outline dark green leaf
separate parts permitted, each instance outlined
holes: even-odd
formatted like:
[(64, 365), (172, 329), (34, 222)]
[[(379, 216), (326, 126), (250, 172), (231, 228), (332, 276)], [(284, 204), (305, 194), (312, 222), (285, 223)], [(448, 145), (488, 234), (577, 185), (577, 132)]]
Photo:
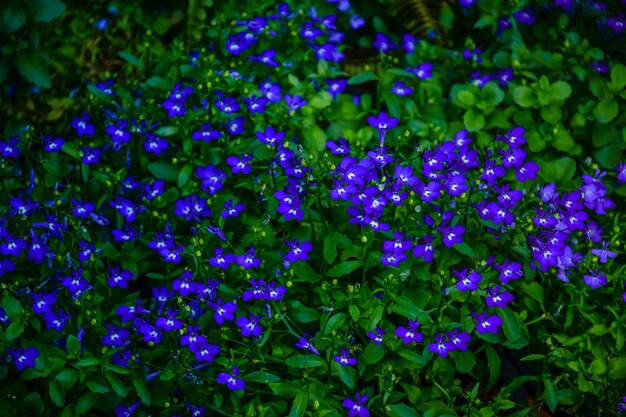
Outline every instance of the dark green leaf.
[(157, 179), (159, 179), (170, 181), (177, 181), (179, 174), (179, 169), (172, 164), (164, 161), (158, 161), (150, 163), (147, 167), (148, 169)]
[(471, 132), (475, 132), (479, 130), (484, 126), (485, 122), (484, 117), (478, 111), (473, 108), (471, 108), (465, 112), (463, 119), (466, 129)]
[(3, 33), (7, 34), (18, 30), (24, 25), (26, 13), (23, 9), (8, 5), (9, 6), (4, 6), (4, 10), (2, 16), (1, 25)]
[(371, 364), (378, 363), (382, 359), (386, 352), (385, 347), (381, 344), (376, 344), (371, 341), (364, 350), (361, 356), (362, 360), (367, 364)]
[(242, 378), (247, 382), (258, 382), (267, 384), (268, 383), (274, 383), (280, 381), (281, 379), (280, 377), (274, 374), (264, 371), (257, 371), (246, 374)]
[(69, 383), (68, 384), (68, 385), (72, 385), (74, 383), (78, 380), (79, 375), (78, 371), (74, 370), (71, 370), (67, 369), (69, 370), (64, 370), (55, 376), (55, 379), (61, 382)]
[(91, 409), (96, 402), (98, 398), (98, 394), (93, 392), (88, 392), (79, 399), (75, 407), (75, 411), (77, 415), (81, 415), (85, 413)]
[(600, 123), (607, 123), (611, 121), (617, 117), (618, 111), (618, 105), (616, 100), (612, 97), (608, 97), (603, 99), (597, 106), (594, 111), (594, 115)]
[(558, 100), (564, 100), (570, 97), (572, 92), (572, 88), (567, 82), (563, 81), (557, 81), (550, 86), (550, 93), (553, 99)]
[(24, 325), (20, 322), (14, 322), (9, 325), (6, 331), (6, 340), (9, 341), (13, 340), (20, 336), (23, 333), (24, 329)]
[(193, 171), (193, 167), (192, 164), (186, 164), (181, 170), (178, 176), (177, 183), (178, 187), (181, 188), (187, 183)]
[(465, 350), (467, 351), (460, 352), (457, 356), (455, 362), (457, 370), (462, 373), (468, 373), (472, 370), (476, 363), (475, 355), (471, 350)]
[(285, 364), (287, 364), (287, 366), (299, 368), (314, 367), (321, 367), (326, 365), (325, 361), (319, 357), (314, 355), (305, 355), (299, 354), (301, 355), (295, 355), (290, 357), (285, 360)]
[(144, 64), (141, 62), (142, 61), (130, 53), (125, 51), (121, 51), (119, 52), (118, 53), (118, 57), (119, 56), (126, 61), (132, 65), (142, 69), (144, 68)]
[(524, 108), (528, 108), (534, 106), (536, 101), (535, 96), (533, 91), (530, 87), (526, 86), (518, 86), (513, 90), (513, 94), (514, 100), (518, 105)]
[(85, 384), (89, 389), (90, 391), (98, 393), (106, 393), (110, 392), (110, 388), (108, 384), (103, 379), (94, 377), (90, 377), (92, 378), (88, 378), (85, 382)]
[(14, 298), (9, 296), (5, 296), (2, 300), (2, 307), (10, 319), (13, 321), (17, 320), (21, 313), (22, 309), (20, 302)]
[(346, 261), (333, 266), (326, 274), (329, 277), (339, 277), (350, 273), (359, 268), (363, 264), (359, 261)]
[(354, 369), (350, 366), (342, 366), (339, 362), (333, 361), (331, 365), (333, 372), (338, 375), (340, 379), (346, 386), (352, 390), (356, 389), (355, 388), (356, 373)]
[(490, 390), (494, 387), (498, 380), (500, 376), (501, 360), (499, 356), (496, 352), (491, 345), (486, 345), (485, 349), (489, 371), (489, 376), (486, 391)]
[(465, 242), (462, 242), (462, 243), (454, 245), (454, 249), (463, 254), (468, 256), (472, 258), (475, 258), (476, 256), (474, 252), (470, 246)]
[(47, 64), (44, 60), (41, 55), (35, 52), (30, 52), (28, 53), (20, 53), (15, 60), (15, 64), (24, 78), (35, 85), (44, 88), (51, 88), (51, 79)]
[(292, 263), (291, 268), (294, 272), (294, 276), (299, 280), (304, 281), (310, 283), (316, 283), (323, 278), (316, 272), (315, 272), (307, 262), (297, 262), (293, 264)]
[(77, 337), (74, 335), (69, 335), (67, 338), (66, 343), (66, 347), (68, 351), (68, 353), (72, 354), (76, 356), (80, 355), (82, 348), (81, 349), (81, 344)]
[(110, 384), (113, 390), (118, 396), (123, 398), (127, 396), (127, 389), (123, 382), (114, 374), (109, 372), (106, 373), (106, 378), (107, 380)]
[(338, 330), (345, 322), (348, 317), (347, 313), (337, 313), (329, 318), (324, 327), (324, 335), (330, 335), (334, 331)]
[(22, 399), (22, 407), (27, 414), (25, 415), (31, 415), (35, 416), (39, 415), (43, 415), (45, 408), (43, 400), (38, 392), (32, 392)]
[(100, 365), (101, 363), (100, 359), (99, 358), (91, 357), (93, 358), (88, 358), (80, 360), (74, 364), (76, 365), (74, 366), (80, 367), (84, 367)]
[(306, 389), (302, 389), (304, 390), (299, 391), (295, 398), (290, 412), (289, 417), (303, 417), (308, 403), (308, 393)]
[(612, 359), (608, 361), (607, 368), (608, 370), (607, 375), (609, 379), (614, 380), (626, 380), (626, 356), (621, 356)]
[(289, 316), (297, 322), (302, 323), (307, 323), (314, 322), (319, 320), (321, 314), (319, 310), (305, 306), (297, 300), (294, 300), (289, 303), (293, 308), (289, 310)]
[(133, 377), (133, 384), (136, 390), (139, 397), (143, 403), (149, 406), (151, 403), (151, 398), (150, 393), (143, 378), (139, 377)]
[(546, 400), (546, 404), (547, 404), (550, 411), (553, 412), (556, 410), (556, 406), (558, 405), (558, 401), (555, 389), (553, 383), (549, 379), (545, 378), (543, 379), (544, 385), (544, 391)]
[(62, 14), (66, 7), (64, 3), (60, 1), (56, 0), (32, 0), (27, 3), (30, 10), (29, 15), (34, 21), (43, 22), (49, 22), (54, 19), (58, 17)]
[(392, 417), (419, 417), (419, 413), (412, 408), (407, 405), (403, 404), (395, 404), (386, 406), (387, 416)]
[(621, 64), (612, 65), (611, 72), (611, 87), (613, 91), (618, 92), (626, 86), (626, 66)]
[(63, 407), (65, 402), (65, 393), (59, 382), (54, 380), (50, 380), (49, 383), (49, 393), (52, 400), (55, 405), (59, 407)]
[(362, 72), (348, 79), (348, 84), (351, 85), (359, 84), (364, 83), (369, 81), (373, 81), (378, 79), (378, 77), (374, 74), (370, 72)]

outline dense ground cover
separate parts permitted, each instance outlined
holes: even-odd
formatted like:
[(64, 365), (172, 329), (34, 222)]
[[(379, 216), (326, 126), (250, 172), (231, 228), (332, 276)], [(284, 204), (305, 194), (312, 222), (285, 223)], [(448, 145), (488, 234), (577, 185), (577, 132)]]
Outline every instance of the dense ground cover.
[(210, 2), (67, 2), (41, 0), (0, 5), (1, 28), (9, 42), (1, 48), (2, 116), (0, 224), (0, 409), (4, 415), (236, 416), (614, 416), (626, 411), (624, 236), (626, 119), (625, 1), (461, 1), (453, 4), (419, 1)]

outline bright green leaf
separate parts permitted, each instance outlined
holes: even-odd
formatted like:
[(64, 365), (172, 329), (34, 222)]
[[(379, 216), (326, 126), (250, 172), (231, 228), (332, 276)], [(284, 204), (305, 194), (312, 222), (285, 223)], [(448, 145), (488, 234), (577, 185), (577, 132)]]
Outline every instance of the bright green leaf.
[(546, 404), (547, 404), (550, 411), (553, 412), (555, 411), (558, 404), (558, 400), (556, 395), (556, 391), (552, 382), (549, 379), (545, 378), (543, 379), (544, 385), (544, 391), (546, 400)]
[(567, 82), (563, 81), (557, 81), (550, 86), (550, 93), (553, 99), (558, 100), (564, 100), (570, 97), (572, 92), (572, 88)]
[(518, 105), (524, 108), (528, 108), (534, 106), (536, 101), (535, 96), (533, 91), (530, 87), (526, 86), (518, 86), (513, 90), (513, 94), (514, 100)]
[(594, 115), (600, 123), (607, 123), (611, 121), (617, 117), (618, 111), (618, 105), (616, 100), (612, 97), (608, 97), (603, 99), (597, 106), (594, 111)]

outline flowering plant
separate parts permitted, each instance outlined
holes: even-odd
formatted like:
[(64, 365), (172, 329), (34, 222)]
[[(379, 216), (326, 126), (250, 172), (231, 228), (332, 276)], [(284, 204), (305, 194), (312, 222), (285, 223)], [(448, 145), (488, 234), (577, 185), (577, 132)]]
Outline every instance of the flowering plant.
[[(0, 351), (1, 409), (9, 415), (108, 415), (419, 416), (521, 416), (540, 411), (595, 412), (610, 416), (622, 411), (626, 371), (622, 227), (626, 174), (619, 129), (624, 130), (626, 67), (576, 33), (588, 20), (600, 17), (600, 34), (618, 43), (623, 17), (608, 10), (563, 2), (545, 2), (536, 8), (462, 1), (456, 12), (476, 21), (476, 37), (496, 44), (477, 47), (468, 36), (459, 51), (388, 29), (383, 19), (372, 19), (377, 35), (369, 37), (367, 13), (347, 1), (307, 1), (297, 4), (267, 2), (251, 17), (227, 3), (206, 34), (208, 47), (189, 53), (180, 42), (141, 78), (109, 80), (91, 85), (77, 113), (45, 132), (29, 123), (9, 132), (0, 146), (3, 191), (0, 222)], [(368, 44), (380, 59), (380, 69), (349, 75), (343, 66), (355, 44)], [(541, 39), (542, 32), (569, 41), (565, 52), (551, 52)], [(595, 151), (588, 151), (574, 139), (590, 130)], [(129, 65), (144, 67), (151, 55), (124, 55)], [(574, 89), (572, 75), (560, 75), (566, 61), (585, 90)], [(560, 31), (548, 31), (556, 16)]]

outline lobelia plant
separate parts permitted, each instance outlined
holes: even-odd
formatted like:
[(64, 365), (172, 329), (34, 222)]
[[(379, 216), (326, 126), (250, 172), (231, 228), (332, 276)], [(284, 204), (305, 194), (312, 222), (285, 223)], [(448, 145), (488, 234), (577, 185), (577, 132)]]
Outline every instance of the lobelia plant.
[[(621, 36), (620, 16), (609, 10), (558, 2), (532, 6), (462, 1), (459, 7), (507, 47), (500, 49), (465, 45), (457, 51), (389, 30), (377, 19), (377, 36), (364, 39), (381, 55), (381, 72), (346, 76), (340, 65), (365, 23), (349, 1), (305, 1), (300, 5), (264, 3), (253, 16), (222, 13), (207, 31), (210, 47), (188, 54), (178, 45), (146, 79), (112, 80), (90, 86), (91, 96), (69, 124), (44, 133), (29, 125), (6, 138), (0, 147), (3, 192), (0, 223), (0, 347), (4, 359), (0, 369), (0, 407), (6, 415), (226, 416), (519, 416), (547, 413), (614, 415), (623, 412), (626, 371), (622, 226), (626, 170), (601, 150), (583, 162), (556, 154), (535, 155), (548, 132), (569, 136), (553, 148), (577, 157), (585, 150), (573, 138), (584, 133), (574, 121), (595, 117), (593, 129), (614, 130), (603, 143), (618, 155), (624, 147), (613, 144), (622, 120), (623, 65), (611, 59), (595, 67), (611, 74), (608, 82), (583, 68), (579, 82), (588, 80), (593, 98), (558, 77), (564, 61), (606, 56), (580, 49), (559, 59), (537, 42), (534, 51), (525, 46), (526, 29), (547, 30), (554, 15), (561, 30), (599, 15), (612, 36)], [(376, 91), (352, 93), (359, 84), (375, 80)]]

